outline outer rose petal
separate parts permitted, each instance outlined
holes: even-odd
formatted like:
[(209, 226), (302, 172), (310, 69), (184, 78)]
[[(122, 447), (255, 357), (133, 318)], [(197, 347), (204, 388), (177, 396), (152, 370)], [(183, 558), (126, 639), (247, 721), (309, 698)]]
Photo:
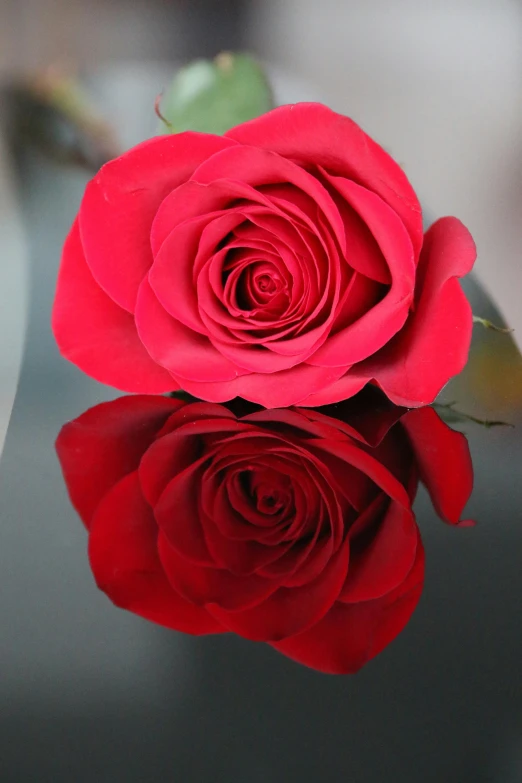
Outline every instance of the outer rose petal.
[(422, 590), (424, 578), (424, 550), (419, 536), (415, 564), (403, 584), (391, 593), (376, 600), (348, 605), (337, 602), (321, 621), (303, 633), (272, 644), (273, 647), (293, 660), (325, 673), (336, 674), (354, 673), (384, 649), (404, 629), (418, 603)]
[(203, 383), (191, 381), (177, 376), (176, 383), (189, 393), (211, 402), (222, 402), (230, 400), (236, 397), (243, 397), (248, 400), (259, 404), (267, 408), (286, 407), (299, 404), (303, 398), (307, 399), (312, 394), (324, 386), (329, 386), (344, 372), (344, 368), (324, 368), (301, 364), (288, 370), (267, 374), (253, 373), (245, 375), (229, 382)]
[(161, 393), (176, 389), (176, 381), (150, 357), (139, 338), (133, 317), (113, 302), (102, 290), (94, 280), (85, 261), (77, 221), (75, 221), (65, 243), (52, 315), (52, 327), (57, 344), (62, 355), (96, 380), (128, 392)]
[(471, 307), (457, 279), (470, 271), (476, 257), (476, 248), (470, 233), (457, 218), (447, 217), (437, 221), (426, 234), (418, 270), (421, 287), (419, 300), (404, 329), (386, 346), (373, 357), (353, 367), (355, 374), (373, 377), (391, 400), (400, 405), (416, 407), (433, 402), (444, 385), (462, 370), (467, 360), (471, 340), (472, 324)]
[(89, 554), (91, 566), (98, 587), (118, 606), (159, 624), (194, 635), (224, 632), (223, 628), (203, 609), (192, 604), (184, 599), (172, 589), (162, 569), (157, 552), (157, 539), (158, 531), (151, 509), (141, 495), (137, 473), (132, 473), (120, 481), (104, 498), (94, 518), (89, 539)]
[(427, 232), (418, 269), (420, 288), (416, 308), (402, 330), (385, 346), (372, 357), (354, 365), (339, 380), (304, 399), (298, 404), (311, 407), (338, 402), (356, 393), (374, 378), (392, 402), (407, 407), (417, 407), (432, 403), (448, 380), (460, 372), (467, 361), (472, 329), (472, 317), (470, 305), (457, 279), (471, 271), (476, 255), (476, 249), (471, 235), (457, 218), (447, 217), (437, 221)]
[(394, 160), (350, 119), (334, 112), (325, 106), (317, 103), (301, 103), (281, 107), (227, 131), (226, 136), (241, 143), (269, 149), (302, 164), (320, 166), (330, 173), (352, 179), (377, 194), (392, 207), (402, 220), (410, 235), (417, 258), (422, 242), (422, 216), (420, 204), (405, 174)]
[(76, 419), (63, 426), (56, 441), (56, 449), (72, 504), (88, 528), (99, 503), (108, 490), (124, 477), (138, 468), (143, 455), (171, 414), (185, 405), (182, 401), (160, 396), (133, 396), (102, 403), (88, 410)]
[(155, 137), (138, 145), (123, 155), (104, 165), (87, 187), (80, 210), (80, 223), (82, 240), (88, 264), (96, 280), (112, 299), (129, 312), (133, 312), (140, 283), (152, 264), (150, 236), (153, 219), (158, 208), (165, 196), (180, 184), (187, 180), (200, 163), (217, 152), (235, 144), (219, 136), (190, 132)]
[(340, 402), (352, 397), (362, 390), (371, 379), (369, 376), (356, 374), (353, 370), (348, 370), (348, 372), (335, 382), (316, 392), (311, 394), (296, 404), (305, 407), (317, 407)]
[(371, 542), (361, 554), (353, 555), (347, 579), (340, 596), (341, 602), (352, 604), (380, 598), (403, 583), (415, 562), (418, 536), (415, 518), (411, 509), (405, 508), (393, 501), (388, 508), (385, 516)]
[(473, 485), (473, 467), (467, 439), (462, 433), (453, 430), (442, 420), (434, 409), (429, 406), (407, 412), (401, 421), (409, 436), (420, 472), (420, 478), (428, 490), (432, 503), (441, 519), (451, 524), (458, 524), (462, 513), (472, 491)]

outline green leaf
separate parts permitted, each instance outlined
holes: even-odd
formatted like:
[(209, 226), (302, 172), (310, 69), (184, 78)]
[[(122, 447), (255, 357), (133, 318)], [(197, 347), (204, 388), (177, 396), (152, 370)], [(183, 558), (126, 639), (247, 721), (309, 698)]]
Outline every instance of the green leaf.
[(218, 134), (222, 134), (236, 125), (254, 118), (270, 110), (274, 105), (270, 86), (261, 66), (250, 55), (224, 52), (219, 55), (213, 60), (198, 60), (179, 71), (161, 102), (161, 110), (157, 106), (157, 111), (163, 123), (161, 132), (180, 132), (190, 130)]

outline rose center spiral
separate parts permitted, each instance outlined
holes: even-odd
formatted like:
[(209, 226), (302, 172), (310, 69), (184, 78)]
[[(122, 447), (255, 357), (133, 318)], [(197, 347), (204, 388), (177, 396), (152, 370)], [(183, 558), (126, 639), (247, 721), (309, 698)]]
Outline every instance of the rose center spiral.
[(284, 288), (285, 284), (279, 272), (271, 263), (261, 260), (259, 260), (247, 266), (239, 281), (239, 293), (240, 297), (246, 305), (246, 309), (253, 306), (259, 306), (268, 305)]
[(263, 514), (272, 516), (282, 513), (290, 507), (292, 499), (291, 483), (287, 477), (269, 469), (251, 469), (244, 472), (242, 478), (245, 489), (256, 509)]

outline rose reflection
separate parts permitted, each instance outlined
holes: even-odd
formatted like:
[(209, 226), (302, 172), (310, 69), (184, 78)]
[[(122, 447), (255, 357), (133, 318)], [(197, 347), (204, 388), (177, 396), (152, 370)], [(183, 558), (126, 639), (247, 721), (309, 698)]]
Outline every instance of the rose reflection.
[(126, 396), (90, 409), (61, 430), (56, 447), (71, 500), (89, 530), (89, 559), (96, 583), (115, 604), (162, 625), (191, 634), (234, 632), (250, 640), (266, 642), (292, 659), (326, 673), (354, 672), (384, 649), (407, 624), (421, 595), (424, 577), (424, 551), (412, 507), (419, 480), (425, 484), (440, 517), (456, 526), (472, 488), (472, 465), (465, 436), (451, 430), (431, 407), (407, 411), (368, 391), (346, 403), (328, 408), (260, 410), (246, 403), (221, 405), (150, 396)]

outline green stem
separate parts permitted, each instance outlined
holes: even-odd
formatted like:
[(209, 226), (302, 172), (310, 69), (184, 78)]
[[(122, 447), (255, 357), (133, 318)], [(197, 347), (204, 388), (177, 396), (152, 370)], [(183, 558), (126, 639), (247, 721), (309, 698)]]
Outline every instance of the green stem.
[(457, 420), (467, 420), (485, 427), (486, 428), (498, 427), (501, 426), (513, 428), (516, 426), (511, 423), (498, 420), (481, 419), (461, 411), (455, 410), (454, 406), (458, 403), (455, 402), (445, 403), (446, 404), (438, 403), (433, 403), (434, 408), (450, 410)]
[(490, 321), (479, 316), (473, 315), (473, 323), (477, 323), (480, 324), (486, 328), (503, 334), (508, 334), (514, 331), (513, 329), (496, 325)]

